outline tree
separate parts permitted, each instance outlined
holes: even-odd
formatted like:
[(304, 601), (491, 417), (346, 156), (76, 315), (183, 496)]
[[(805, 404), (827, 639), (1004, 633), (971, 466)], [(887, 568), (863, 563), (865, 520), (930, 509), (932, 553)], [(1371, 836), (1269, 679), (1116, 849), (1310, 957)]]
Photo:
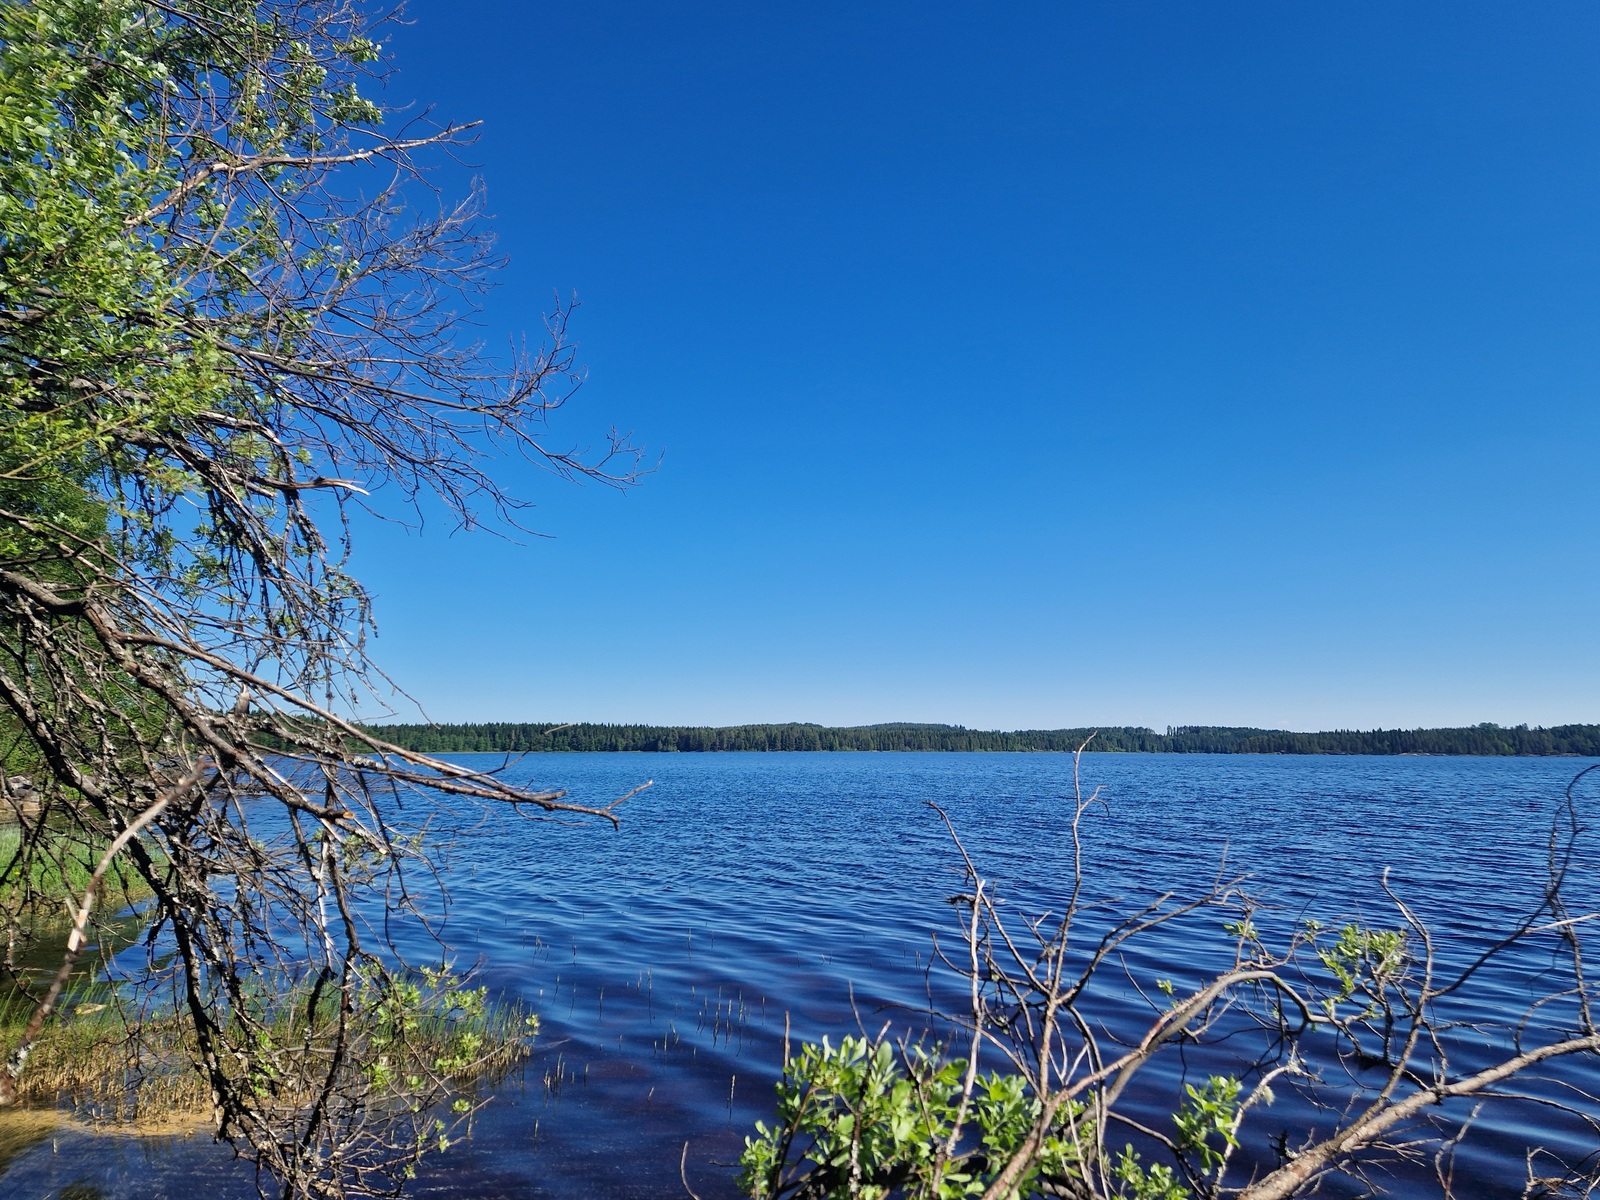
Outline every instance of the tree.
[(465, 996), (443, 975), (417, 981), (363, 917), (362, 896), (407, 909), (426, 849), (400, 825), (393, 797), (415, 794), (615, 818), (614, 805), (592, 809), (391, 746), (348, 718), (385, 680), (368, 659), (369, 598), (346, 568), (350, 509), (393, 495), (403, 506), (440, 505), (463, 527), (485, 517), (517, 524), (520, 506), (490, 475), (489, 454), (512, 449), (561, 476), (625, 486), (637, 478), (639, 455), (615, 430), (595, 455), (552, 447), (542, 431), (577, 383), (563, 305), (548, 319), (544, 345), (499, 359), (462, 340), (462, 324), (495, 264), (476, 194), (444, 204), (424, 173), (426, 157), (464, 144), (471, 127), (396, 120), (373, 100), (382, 65), (378, 22), (346, 0), (0, 0), (0, 710), (9, 796), (24, 833), (0, 879), (29, 880), (44, 859), (77, 857), (97, 870), (75, 909), (65, 957), (0, 1071), (0, 1103), (8, 1102), (84, 944), (98, 885), (114, 862), (151, 895), (148, 963), (122, 990), (134, 1043), (163, 1020), (182, 1020), (180, 1046), (208, 1082), (218, 1134), (261, 1165), (287, 1194), (392, 1191), (431, 1136), (426, 1107), (448, 1086), (449, 1055), (394, 1071), (413, 1008), (438, 991), (447, 1007)]
[[(1243, 879), (1220, 875), (1213, 889), (1189, 900), (1169, 894), (1100, 922), (1108, 906), (1088, 900), (1080, 826), (1099, 798), (1078, 790), (1072, 830), (1075, 862), (1057, 913), (1006, 920), (1002, 902), (959, 842), (967, 886), (953, 899), (962, 929), (957, 950), (938, 958), (967, 992), (948, 1043), (931, 1047), (880, 1033), (811, 1045), (786, 1060), (775, 1124), (746, 1139), (741, 1185), (758, 1200), (1065, 1196), (1075, 1200), (1277, 1200), (1316, 1193), (1342, 1175), (1370, 1194), (1385, 1190), (1374, 1169), (1409, 1163), (1402, 1194), (1481, 1195), (1454, 1167), (1485, 1106), (1520, 1103), (1565, 1118), (1591, 1146), (1600, 1144), (1600, 1097), (1592, 1086), (1600, 1059), (1599, 990), (1587, 974), (1585, 935), (1600, 913), (1569, 911), (1566, 897), (1581, 831), (1572, 786), (1551, 833), (1544, 899), (1522, 920), (1450, 970), (1434, 933), (1384, 880), (1395, 924), (1348, 923), (1336, 932), (1306, 919), (1274, 945)], [(1600, 1195), (1600, 1155), (1540, 1145), (1541, 1123), (1527, 1122), (1525, 1197)], [(1207, 935), (1194, 936), (1186, 964), (1194, 984), (1141, 976), (1127, 962), (1150, 961), (1152, 935), (1163, 933), (1169, 962), (1175, 934), (1200, 917), (1223, 921), (1232, 949), (1217, 971), (1198, 970)], [(1520, 954), (1542, 993), (1523, 1010), (1507, 1010), (1504, 996), (1489, 996), (1490, 1018), (1470, 994), (1489, 966)], [(1314, 1109), (1317, 1118), (1300, 1129), (1267, 1115), (1276, 1095), (1292, 1091)], [(1095, 999), (1114, 991), (1120, 1013), (1147, 1005), (1149, 1018), (1113, 1030)], [(1170, 1116), (1162, 1128), (1141, 1117), (1155, 1095)], [(1574, 1068), (1542, 1082), (1538, 1072), (1564, 1061)]]

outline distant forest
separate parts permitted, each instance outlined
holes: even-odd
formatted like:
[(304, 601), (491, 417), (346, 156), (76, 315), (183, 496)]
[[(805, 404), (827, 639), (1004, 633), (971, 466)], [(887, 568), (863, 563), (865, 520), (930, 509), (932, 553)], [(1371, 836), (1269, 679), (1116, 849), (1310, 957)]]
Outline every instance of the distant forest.
[(1600, 757), (1600, 725), (1565, 725), (1548, 728), (1510, 727), (1485, 724), (1465, 728), (1353, 731), (1307, 733), (1249, 728), (1191, 726), (1169, 727), (1164, 734), (1142, 727), (1010, 731), (979, 731), (951, 725), (898, 723), (840, 728), (798, 723), (747, 725), (721, 728), (591, 724), (474, 723), (470, 724), (395, 724), (370, 727), (376, 735), (410, 749), (426, 753), (560, 751), (708, 752), (713, 751), (1075, 751), (1093, 732), (1090, 751), (1194, 753), (1542, 756)]

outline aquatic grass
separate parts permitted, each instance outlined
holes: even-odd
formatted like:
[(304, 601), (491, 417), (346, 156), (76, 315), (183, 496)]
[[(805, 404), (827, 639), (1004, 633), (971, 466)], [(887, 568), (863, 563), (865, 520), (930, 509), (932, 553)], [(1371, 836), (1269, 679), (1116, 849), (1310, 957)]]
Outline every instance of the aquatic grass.
[[(142, 1047), (135, 1048), (128, 1021), (112, 1000), (88, 1001), (76, 996), (40, 1034), (18, 1079), (18, 1098), (25, 1106), (62, 1105), (72, 1109), (99, 1108), (128, 1091), (128, 1075), (147, 1051), (162, 1048), (177, 1050), (183, 1037), (173, 1020), (154, 1022), (138, 1032)], [(145, 1105), (153, 1111), (165, 1107), (177, 1112), (191, 1106), (183, 1087), (164, 1082), (150, 1090), (140, 1089)], [(0, 1040), (13, 1040), (22, 1032), (29, 1015), (29, 1005), (13, 1002), (0, 1019)], [(88, 990), (87, 995), (104, 994), (104, 988)], [(125, 1105), (113, 1105), (119, 1112)]]
[[(136, 1010), (107, 983), (78, 984), (39, 1038), (18, 1081), (18, 1097), (26, 1106), (56, 1106), (92, 1123), (140, 1128), (201, 1123), (213, 1117), (212, 1085), (199, 1067), (195, 1032), (185, 1013)], [(498, 1083), (527, 1058), (538, 1019), (521, 1003), (489, 1001), (484, 990), (437, 986), (447, 975), (424, 979), (397, 1020), (380, 1016), (361, 1035), (374, 1043), (381, 1074), (371, 1079), (376, 1103), (392, 1090), (397, 1100), (409, 1082), (420, 1076), (443, 1080), (459, 1105), (464, 1093)], [(256, 1081), (263, 1099), (288, 1108), (310, 1102), (321, 1081), (314, 1070), (298, 1070), (302, 1064), (314, 1067), (326, 1053), (332, 1012), (327, 1002), (312, 1005), (312, 987), (298, 983), (285, 989), (254, 1022), (252, 1038), (260, 1052), (239, 1070)], [(0, 1010), (0, 1044), (22, 1032), (30, 1005), (15, 998)], [(476, 1107), (476, 1100), (466, 1100), (463, 1112)]]
[[(71, 923), (63, 901), (78, 902), (90, 886), (93, 872), (104, 849), (78, 844), (48, 829), (36, 834), (26, 833), (19, 825), (0, 825), (0, 911), (29, 927)], [(143, 879), (123, 862), (113, 862), (102, 883), (102, 911), (110, 911), (139, 903), (153, 894)]]
[[(244, 1053), (226, 1062), (234, 1083), (270, 1110), (291, 1110), (311, 1103), (323, 1089), (329, 1056), (359, 1047), (353, 1084), (374, 1110), (410, 1105), (418, 1091), (451, 1099), (458, 1114), (473, 1111), (478, 1101), (463, 1094), (501, 1079), (524, 1059), (538, 1020), (520, 1004), (489, 1001), (486, 989), (470, 987), (446, 969), (392, 974), (375, 969), (363, 974), (359, 992), (362, 1011), (342, 1039), (336, 1037), (341, 993), (304, 980), (257, 977), (222, 1021)], [(27, 1106), (56, 1107), (99, 1124), (139, 1130), (211, 1120), (215, 1102), (211, 1080), (202, 1069), (197, 1036), (190, 1015), (172, 1006), (142, 1002), (95, 976), (96, 968), (86, 961), (85, 969), (31, 1046), (17, 1082), (17, 1099)], [(70, 923), (69, 905), (81, 901), (102, 851), (50, 831), (0, 826), (0, 917), (10, 934), (18, 981), (51, 969), (58, 954), (51, 950)], [(121, 926), (146, 924), (131, 908), (152, 894), (138, 875), (116, 863), (102, 884), (96, 923), (102, 947), (135, 935)], [(17, 988), (0, 990), (0, 1046), (20, 1044), (36, 1000)]]

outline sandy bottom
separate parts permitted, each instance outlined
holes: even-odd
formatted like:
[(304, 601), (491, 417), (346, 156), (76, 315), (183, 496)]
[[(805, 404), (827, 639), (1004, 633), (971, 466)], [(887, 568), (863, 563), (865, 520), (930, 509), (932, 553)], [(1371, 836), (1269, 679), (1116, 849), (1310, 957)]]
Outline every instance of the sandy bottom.
[(0, 1109), (0, 1164), (18, 1151), (53, 1133), (68, 1131), (102, 1137), (155, 1138), (184, 1137), (211, 1130), (210, 1114), (206, 1112), (166, 1113), (132, 1122), (120, 1123), (87, 1121), (66, 1110), (42, 1108)]

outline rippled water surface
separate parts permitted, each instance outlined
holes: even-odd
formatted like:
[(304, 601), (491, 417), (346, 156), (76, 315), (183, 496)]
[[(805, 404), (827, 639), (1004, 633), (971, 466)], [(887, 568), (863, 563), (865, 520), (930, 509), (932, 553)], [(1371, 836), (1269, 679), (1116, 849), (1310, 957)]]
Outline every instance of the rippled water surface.
[[(577, 800), (601, 803), (653, 777), (654, 787), (627, 803), (622, 829), (493, 817), (463, 829), (446, 859), (451, 906), (445, 933), (461, 966), (479, 963), (484, 982), (537, 1008), (544, 1024), (531, 1065), (478, 1117), (473, 1137), (424, 1169), (411, 1195), (445, 1198), (622, 1196), (683, 1197), (679, 1162), (702, 1200), (728, 1197), (743, 1135), (769, 1111), (787, 1015), (795, 1040), (915, 1021), (929, 1000), (928, 959), (934, 933), (950, 934), (959, 860), (931, 800), (944, 807), (973, 857), (1020, 913), (1059, 904), (1070, 866), (1072, 759), (1066, 755), (849, 754), (560, 755), (528, 756), (508, 766), (510, 776), (568, 788)], [(1379, 885), (1382, 870), (1445, 942), (1468, 949), (1536, 904), (1544, 876), (1546, 834), (1577, 760), (1133, 755), (1084, 755), (1084, 782), (1108, 802), (1087, 828), (1090, 881), (1097, 894), (1142, 901), (1160, 890), (1201, 891), (1225, 859), (1280, 909), (1269, 921), (1313, 914), (1328, 922), (1359, 913), (1388, 921)], [(250, 1177), (202, 1138), (143, 1141), (64, 1134), (0, 1151), (0, 1196), (125, 1197), (254, 1195)], [(1517, 1120), (1485, 1123), (1483, 1148), (1461, 1159), (1461, 1196), (1515, 1194), (1522, 1171)], [(1202, 969), (1220, 943), (1190, 929), (1154, 941), (1128, 964), (1136, 978)], [(1518, 1011), (1540, 987), (1539, 963), (1485, 976), (1467, 1016)], [(1600, 871), (1592, 845), (1572, 882), (1572, 907), (1600, 908)]]

